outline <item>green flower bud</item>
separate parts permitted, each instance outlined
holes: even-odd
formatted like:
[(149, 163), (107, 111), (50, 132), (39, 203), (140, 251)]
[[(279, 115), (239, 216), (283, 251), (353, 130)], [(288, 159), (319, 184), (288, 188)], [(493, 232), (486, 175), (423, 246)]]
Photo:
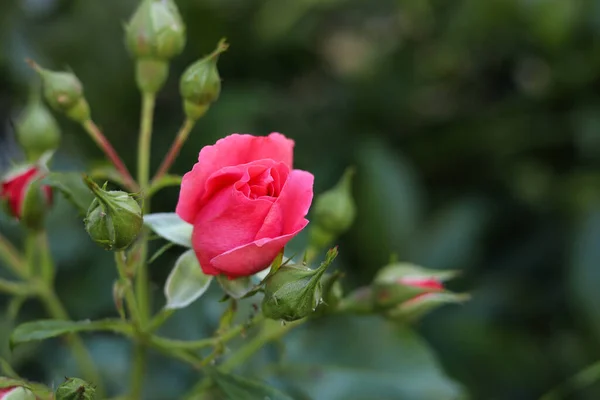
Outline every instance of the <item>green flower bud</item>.
[(93, 400), (96, 398), (95, 393), (95, 387), (81, 379), (77, 378), (68, 378), (56, 389), (55, 398), (57, 400)]
[(146, 58), (167, 61), (181, 53), (184, 49), (186, 40), (185, 27), (178, 9), (173, 0), (142, 0), (126, 27), (126, 45), (131, 54), (136, 58), (141, 59)]
[(76, 76), (71, 72), (59, 71), (51, 71), (42, 68), (34, 62), (29, 60), (29, 64), (37, 71), (42, 80), (44, 96), (49, 105), (57, 111), (65, 113), (68, 117), (77, 122), (82, 123), (90, 119), (90, 111), (89, 106), (84, 97), (82, 84)]
[(137, 237), (142, 227), (143, 222), (142, 211), (138, 203), (131, 194), (121, 191), (106, 191), (105, 188), (101, 188), (90, 179), (86, 177), (86, 183), (96, 197), (92, 202), (89, 208), (85, 222), (86, 230), (92, 239), (98, 244), (108, 250), (120, 251), (126, 249)]
[(445, 292), (443, 282), (455, 276), (457, 272), (451, 271), (440, 271), (430, 270), (408, 263), (395, 263), (382, 268), (377, 274), (373, 283), (373, 299), (376, 306), (381, 309), (387, 309), (417, 298), (418, 297), (430, 293), (436, 293)]
[(306, 317), (315, 311), (321, 300), (322, 288), (321, 279), (327, 268), (337, 255), (337, 247), (329, 251), (325, 260), (317, 269), (313, 270), (303, 265), (283, 265), (272, 275), (266, 278), (262, 308), (263, 314), (268, 318), (287, 321), (293, 321)]
[(189, 66), (182, 75), (180, 82), (180, 92), (183, 99), (184, 110), (188, 118), (192, 120), (197, 120), (205, 114), (211, 103), (215, 102), (219, 96), (221, 88), (221, 81), (217, 67), (218, 58), (220, 54), (227, 50), (228, 46), (225, 40), (221, 40), (218, 44), (216, 49), (212, 53)]
[(126, 28), (126, 45), (130, 52), (136, 59), (136, 81), (139, 88), (143, 93), (156, 93), (164, 84), (168, 76), (168, 61), (182, 52), (186, 41), (185, 26), (175, 3), (171, 0), (142, 0)]
[(33, 162), (37, 161), (45, 152), (55, 150), (58, 146), (60, 142), (60, 130), (56, 121), (50, 112), (40, 100), (39, 95), (36, 93), (31, 96), (30, 101), (18, 118), (16, 122), (16, 138), (30, 161)]
[(318, 196), (315, 202), (314, 211), (314, 221), (310, 231), (310, 241), (311, 253), (329, 245), (339, 236), (347, 231), (354, 221), (356, 214), (356, 206), (351, 193), (352, 187), (352, 178), (354, 174), (354, 168), (348, 168), (338, 183), (332, 188)]

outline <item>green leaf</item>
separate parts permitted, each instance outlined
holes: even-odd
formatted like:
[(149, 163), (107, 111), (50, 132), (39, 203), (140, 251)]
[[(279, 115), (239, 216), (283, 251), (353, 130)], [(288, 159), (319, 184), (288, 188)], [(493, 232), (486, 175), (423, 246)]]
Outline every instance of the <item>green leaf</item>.
[(181, 255), (177, 261), (166, 282), (164, 292), (167, 299), (166, 309), (179, 309), (187, 307), (205, 293), (209, 286), (212, 280), (212, 276), (204, 274), (193, 250), (190, 249)]
[(44, 178), (43, 183), (48, 185), (62, 193), (64, 197), (76, 207), (81, 216), (85, 216), (94, 197), (92, 193), (83, 181), (83, 174), (76, 172), (53, 172)]
[(109, 319), (104, 320), (92, 321), (41, 320), (25, 323), (18, 326), (11, 335), (10, 340), (10, 345), (11, 349), (20, 344), (35, 341), (43, 340), (71, 333), (90, 331), (110, 331), (114, 332), (125, 333), (129, 331), (129, 327), (119, 320)]
[(256, 286), (253, 282), (251, 277), (243, 277), (235, 279), (230, 279), (223, 275), (218, 275), (217, 280), (218, 282), (226, 293), (226, 294), (235, 299), (239, 299), (242, 298), (252, 291)]
[(292, 400), (292, 398), (274, 388), (270, 387), (259, 381), (245, 378), (219, 371), (218, 369), (212, 369), (209, 373), (216, 384), (223, 393), (226, 400), (256, 400), (260, 399), (279, 400)]
[(174, 243), (188, 248), (192, 248), (191, 239), (193, 226), (190, 224), (184, 221), (175, 213), (156, 213), (144, 216), (144, 224), (150, 228), (154, 232), (161, 237)]

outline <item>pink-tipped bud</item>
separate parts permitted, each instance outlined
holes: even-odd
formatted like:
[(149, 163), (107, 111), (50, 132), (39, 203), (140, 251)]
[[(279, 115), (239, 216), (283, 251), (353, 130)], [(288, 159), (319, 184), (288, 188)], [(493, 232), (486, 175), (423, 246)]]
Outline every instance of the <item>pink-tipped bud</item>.
[(27, 165), (27, 166), (15, 169), (11, 171), (0, 180), (0, 200), (4, 205), (9, 214), (20, 221), (28, 227), (32, 229), (37, 229), (41, 227), (46, 213), (52, 205), (52, 191), (50, 187), (40, 183), (46, 173), (43, 169), (36, 165)]

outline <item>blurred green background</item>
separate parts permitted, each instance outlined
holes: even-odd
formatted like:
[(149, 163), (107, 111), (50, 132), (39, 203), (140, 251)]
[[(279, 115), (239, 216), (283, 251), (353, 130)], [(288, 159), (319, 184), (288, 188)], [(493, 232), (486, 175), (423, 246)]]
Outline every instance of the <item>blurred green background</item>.
[[(462, 276), (450, 283), (452, 289), (471, 292), (474, 298), (466, 304), (443, 307), (429, 315), (413, 328), (395, 326), (378, 318), (327, 318), (290, 335), (285, 351), (270, 345), (242, 374), (268, 379), (298, 399), (334, 400), (409, 399), (535, 399), (600, 358), (600, 79), (600, 2), (588, 0), (177, 0), (189, 33), (185, 52), (173, 61), (168, 84), (158, 97), (152, 158), (155, 169), (183, 120), (178, 91), (178, 77), (189, 63), (212, 50), (219, 38), (226, 36), (232, 45), (219, 63), (223, 84), (222, 96), (195, 128), (172, 171), (182, 174), (191, 168), (201, 147), (235, 131), (262, 135), (277, 130), (296, 140), (296, 167), (314, 172), (316, 194), (333, 185), (348, 164), (358, 166), (355, 194), (360, 213), (352, 230), (341, 239), (337, 267), (347, 272), (344, 286), (349, 289), (369, 282), (394, 252), (401, 259), (433, 268), (462, 270)], [(124, 47), (122, 25), (135, 9), (135, 0), (4, 0), (0, 13), (0, 151), (3, 167), (18, 156), (9, 122), (25, 104), (33, 74), (22, 60), (27, 56), (52, 69), (71, 67), (83, 82), (94, 118), (133, 170), (135, 163), (140, 100), (134, 83), (132, 63)], [(116, 276), (110, 255), (91, 244), (74, 210), (60, 197), (50, 218), (52, 246), (59, 266), (59, 293), (75, 319), (115, 316), (110, 287)], [(1, 352), (23, 376), (50, 384), (77, 372), (62, 342), (54, 341), (8, 353), (5, 340), (13, 323), (0, 315)], [(110, 335), (86, 335), (86, 339), (114, 394), (126, 390), (130, 345)], [(144, 399), (175, 399), (198, 378), (184, 366), (154, 355)], [(60, 117), (64, 140), (53, 167), (58, 170), (81, 170), (103, 158), (100, 152), (76, 125)], [(162, 332), (173, 337), (195, 338), (212, 333), (222, 305), (206, 298), (177, 314)], [(150, 267), (157, 308), (163, 304), (161, 286), (181, 249), (172, 249)], [(154, 211), (173, 211), (178, 196), (177, 188), (163, 190), (153, 202)], [(17, 318), (22, 321), (44, 316), (40, 305), (28, 301)], [(15, 223), (1, 216), (0, 229), (18, 243), (22, 235)], [(600, 384), (592, 384), (566, 398), (599, 399)]]

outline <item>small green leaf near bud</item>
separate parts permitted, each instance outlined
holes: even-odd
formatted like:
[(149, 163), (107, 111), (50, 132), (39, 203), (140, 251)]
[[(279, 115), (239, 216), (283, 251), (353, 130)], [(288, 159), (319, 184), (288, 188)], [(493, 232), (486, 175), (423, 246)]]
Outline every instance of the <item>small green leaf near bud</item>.
[(108, 250), (120, 251), (126, 249), (138, 236), (143, 224), (142, 211), (140, 206), (131, 194), (121, 191), (107, 191), (101, 188), (90, 179), (86, 177), (86, 183), (96, 197), (92, 202), (89, 208), (85, 221), (86, 230), (92, 239), (98, 244)]
[(264, 287), (264, 298), (262, 304), (263, 314), (268, 318), (287, 321), (294, 321), (308, 316), (313, 313), (321, 301), (322, 288), (321, 279), (326, 270), (337, 255), (337, 247), (329, 251), (325, 260), (317, 269), (313, 270), (303, 265), (283, 265), (273, 274), (267, 278)]
[(55, 400), (93, 400), (96, 398), (94, 386), (78, 378), (67, 378), (65, 382), (64, 382), (57, 388), (55, 396)]
[(89, 106), (84, 97), (82, 84), (79, 80), (72, 72), (60, 71), (52, 71), (42, 68), (33, 61), (27, 60), (30, 65), (40, 76), (42, 80), (44, 97), (50, 106), (57, 111), (63, 112), (71, 119), (77, 122), (82, 123), (90, 119), (90, 111)]
[(27, 105), (16, 121), (16, 138), (26, 154), (29, 162), (35, 162), (46, 152), (57, 148), (60, 142), (60, 130), (56, 121), (50, 112), (41, 101), (38, 94), (36, 92), (32, 97)]
[(228, 46), (225, 40), (221, 40), (218, 44), (216, 49), (212, 53), (190, 65), (183, 74), (180, 81), (180, 92), (183, 99), (184, 109), (187, 117), (192, 120), (197, 120), (205, 114), (211, 104), (217, 100), (220, 94), (221, 86), (221, 81), (217, 66), (218, 59), (220, 54), (227, 50)]

